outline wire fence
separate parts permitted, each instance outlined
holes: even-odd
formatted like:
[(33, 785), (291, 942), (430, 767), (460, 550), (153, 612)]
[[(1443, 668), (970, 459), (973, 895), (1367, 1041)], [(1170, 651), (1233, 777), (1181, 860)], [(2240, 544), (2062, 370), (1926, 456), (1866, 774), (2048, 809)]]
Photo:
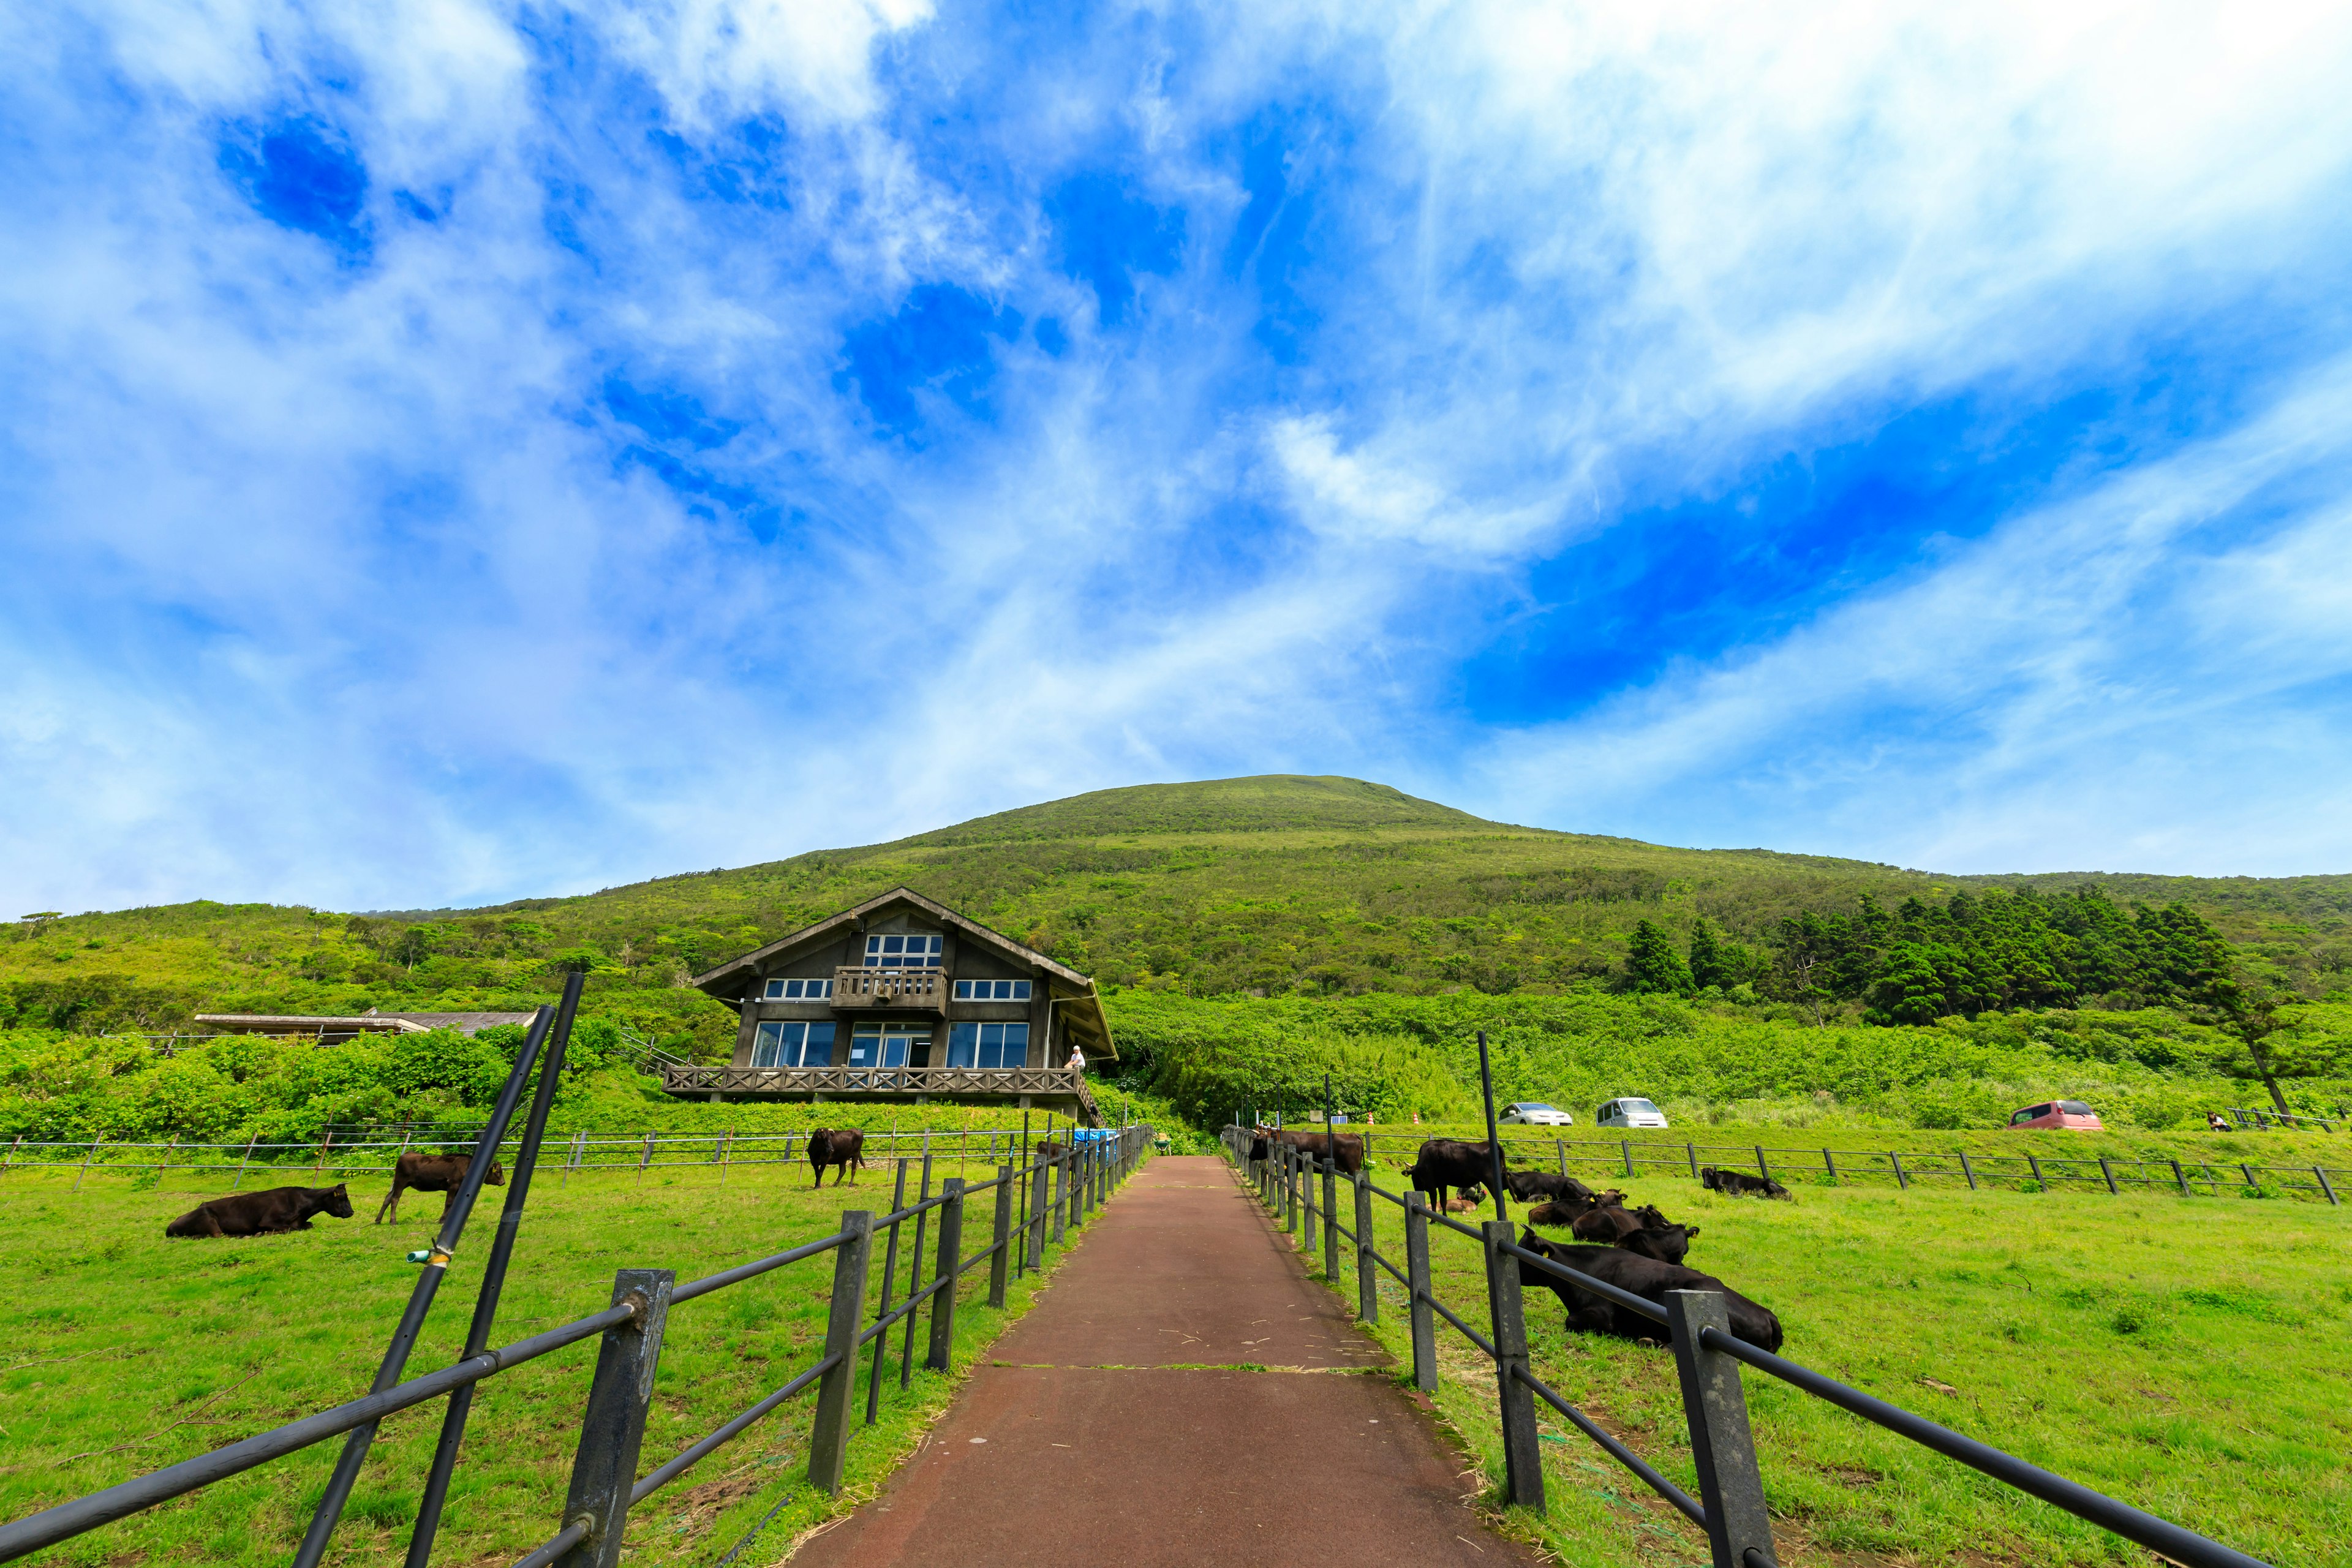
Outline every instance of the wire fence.
[[(1905, 1190), (1915, 1184), (2036, 1190), (2170, 1191), (2181, 1195), (2242, 1193), (2304, 1197), (2336, 1205), (2352, 1170), (2319, 1165), (2286, 1166), (2245, 1163), (2042, 1155), (2030, 1148), (2014, 1154), (1985, 1154), (1963, 1150), (1902, 1152), (1685, 1142), (1679, 1147), (1662, 1142), (1503, 1136), (1500, 1142), (1517, 1169), (1550, 1167), (1562, 1175), (1594, 1171), (1605, 1177), (1681, 1176), (1696, 1181), (1706, 1167), (1753, 1172), (1767, 1179), (1833, 1184), (1886, 1183)], [(1402, 1167), (1412, 1163), (1424, 1135), (1366, 1132), (1365, 1157)]]
[[(1223, 1135), (1225, 1154), (1273, 1215), (1310, 1254), (1319, 1247), (1325, 1280), (1336, 1286), (1341, 1276), (1341, 1238), (1349, 1244), (1360, 1320), (1377, 1323), (1381, 1302), (1376, 1268), (1396, 1281), (1407, 1297), (1415, 1386), (1433, 1394), (1440, 1384), (1435, 1326), (1442, 1321), (1494, 1366), (1507, 1502), (1543, 1512), (1547, 1505), (1536, 1406), (1539, 1400), (1708, 1535), (1713, 1568), (1778, 1568), (1776, 1548), (1738, 1368), (1745, 1364), (2148, 1549), (2186, 1568), (2267, 1568), (2259, 1560), (1821, 1374), (1733, 1333), (1729, 1304), (1718, 1290), (1659, 1287), (1635, 1293), (1522, 1245), (1501, 1218), (1473, 1227), (1430, 1210), (1420, 1192), (1394, 1193), (1375, 1185), (1362, 1171), (1342, 1174), (1332, 1159), (1275, 1139), (1255, 1159), (1253, 1131), (1233, 1125)], [(1623, 1314), (1662, 1329), (1675, 1358), (1700, 1495), (1692, 1497), (1542, 1381), (1532, 1368), (1521, 1292), (1528, 1283), (1559, 1290), (1578, 1316)], [(1488, 1297), (1485, 1334), (1436, 1296), (1432, 1285), (1432, 1231), (1465, 1237), (1481, 1249)], [(1404, 1258), (1386, 1258), (1374, 1246), (1376, 1200), (1404, 1211)], [(1349, 1186), (1352, 1211), (1342, 1224), (1339, 1186)]]

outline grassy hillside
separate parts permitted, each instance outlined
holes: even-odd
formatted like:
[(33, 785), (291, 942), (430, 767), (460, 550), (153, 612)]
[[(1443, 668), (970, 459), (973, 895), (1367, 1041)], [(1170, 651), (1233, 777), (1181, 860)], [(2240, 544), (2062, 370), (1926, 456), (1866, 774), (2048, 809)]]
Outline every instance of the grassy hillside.
[[(688, 975), (892, 885), (908, 883), (1103, 980), (1129, 1062), (1196, 1110), (1214, 1111), (1236, 1081), (1273, 1082), (1344, 1043), (1391, 1105), (1441, 1110), (1469, 1083), (1460, 1048), (1477, 1026), (1552, 1042), (1528, 1089), (1579, 1100), (1629, 1089), (1717, 1102), (1869, 1093), (1873, 1106), (1929, 1118), (2081, 1083), (2147, 1077), (2179, 1110), (2261, 1094), (2230, 1077), (2222, 1037), (2134, 996), (2081, 997), (2054, 1020), (2011, 1028), (2024, 1055), (1921, 1069), (1916, 1042), (1950, 1039), (1948, 1031), (1864, 1029), (1861, 983), (1803, 992), (1776, 955), (1798, 924), (1867, 942), (1879, 910), (1891, 941), (1949, 937), (1958, 894), (1984, 910), (2034, 912), (2011, 896), (2029, 884), (2048, 908), (2074, 889), (2100, 888), (2117, 902), (2110, 922), (2129, 938), (2132, 900), (2183, 903), (2230, 942), (2227, 968), (2309, 1003), (2352, 1000), (2352, 877), (2197, 879), (2090, 873), (1971, 879), (1765, 850), (1689, 850), (1497, 824), (1360, 780), (1278, 776), (1099, 792), (1005, 813), (898, 841), (495, 908), (360, 915), (260, 905), (194, 904), (27, 921), (0, 929), (0, 1027), (86, 1034), (172, 1029), (197, 1012), (522, 1007), (549, 997), (563, 967), (590, 971), (589, 1011), (705, 1057), (732, 1041), (733, 1016), (685, 985)], [(1632, 940), (1684, 952), (1702, 923), (1723, 942), (1725, 980), (1683, 1002), (1609, 997), (1628, 984)], [(2300, 1052), (2318, 1104), (2352, 1094), (2340, 1007), (2291, 1009), (2279, 1047)], [(1941, 1011), (1939, 966), (1999, 1017), (2000, 989), (1967, 972), (1985, 952), (1942, 945), (1907, 973), (1921, 983), (1895, 1015), (1927, 1023)], [(1849, 1062), (1914, 1063), (1820, 1083), (1812, 1066)], [(1664, 1042), (1637, 1062), (1622, 1044)]]

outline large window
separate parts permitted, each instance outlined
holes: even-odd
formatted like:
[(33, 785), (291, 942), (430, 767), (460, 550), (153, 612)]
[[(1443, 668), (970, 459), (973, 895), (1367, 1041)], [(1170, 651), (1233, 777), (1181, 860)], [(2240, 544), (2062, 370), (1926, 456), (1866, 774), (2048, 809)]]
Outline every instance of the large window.
[(951, 1067), (992, 1068), (1017, 1068), (1026, 1065), (1029, 1028), (1027, 1023), (957, 1023), (950, 1026), (948, 1065)]
[(829, 979), (770, 979), (765, 984), (762, 999), (771, 1001), (784, 1000), (823, 1000), (832, 995), (833, 982)]
[(928, 1049), (930, 1035), (929, 1025), (887, 1024), (884, 1025), (858, 1025), (852, 1037), (849, 1066), (862, 1068), (907, 1066), (912, 1054)]
[(1025, 980), (960, 980), (954, 983), (954, 998), (960, 1001), (1030, 1001), (1032, 982)]
[(830, 1064), (835, 1036), (835, 1026), (831, 1022), (772, 1021), (760, 1022), (754, 1037), (751, 1065), (757, 1068), (823, 1067)]
[(907, 968), (937, 968), (941, 964), (942, 939), (940, 935), (871, 935), (867, 937), (864, 965), (867, 968), (897, 969)]

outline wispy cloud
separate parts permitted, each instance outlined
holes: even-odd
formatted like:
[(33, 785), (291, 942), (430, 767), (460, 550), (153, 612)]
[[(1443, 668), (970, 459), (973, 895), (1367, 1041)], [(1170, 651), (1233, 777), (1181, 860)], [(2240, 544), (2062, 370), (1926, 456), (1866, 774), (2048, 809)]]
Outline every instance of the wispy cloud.
[(0, 520), (14, 583), (0, 625), (0, 888), (31, 909), (215, 895), (373, 906), (513, 896), (886, 837), (1037, 797), (1149, 778), (1297, 768), (1368, 773), (1523, 821), (1983, 867), (2082, 862), (2283, 870), (2342, 852), (2315, 821), (2344, 763), (2340, 397), (2352, 25), (2338, 9), (2113, 8), (1200, 7), (1045, 16), (895, 0), (784, 6), (735, 0), (545, 14), (445, 0), (405, 9), (89, 7), (0, 21), (19, 154), (2, 164)]

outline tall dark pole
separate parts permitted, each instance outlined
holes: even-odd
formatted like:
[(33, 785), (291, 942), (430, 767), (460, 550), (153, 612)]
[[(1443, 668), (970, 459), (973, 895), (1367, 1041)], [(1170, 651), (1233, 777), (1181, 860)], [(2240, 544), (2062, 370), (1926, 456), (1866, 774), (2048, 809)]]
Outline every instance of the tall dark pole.
[[(458, 1191), (449, 1204), (412, 1296), (382, 1361), (370, 1393), (384, 1393), (399, 1381), (512, 1115), (533, 1063), (549, 1035), (554, 1010), (541, 1005), (499, 1093)], [(371, 1420), (352, 1430), (295, 1558), (295, 1568), (317, 1568), (358, 1477), (379, 1423)]]
[[(478, 1354), (487, 1348), (555, 1091), (559, 1084), (584, 980), (584, 972), (573, 971), (567, 979), (526, 1122), (461, 1359)], [(469, 1384), (452, 1393), (412, 1534), (404, 1568), (427, 1568), (476, 1386)]]
[(1499, 1142), (1486, 1031), (1481, 1030), (1477, 1035), (1482, 1083), (1492, 1176), (1492, 1187), (1498, 1220), (1507, 1224), (1507, 1190), (1503, 1183), (1504, 1163)]

